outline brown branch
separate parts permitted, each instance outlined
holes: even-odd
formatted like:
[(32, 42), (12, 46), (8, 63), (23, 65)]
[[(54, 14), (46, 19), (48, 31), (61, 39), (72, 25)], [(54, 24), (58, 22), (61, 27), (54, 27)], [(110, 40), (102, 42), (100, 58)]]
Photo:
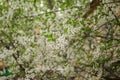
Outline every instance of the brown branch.
[(120, 3), (120, 1), (110, 2), (104, 3), (100, 3), (100, 1), (98, 0), (93, 0), (90, 4), (90, 9), (81, 17), (85, 18), (89, 17), (88, 16), (94, 12), (97, 7), (98, 6), (103, 5), (116, 3)]
[(99, 0), (93, 0), (90, 4), (90, 8), (83, 16), (83, 18), (86, 18), (96, 10), (97, 6), (99, 6), (100, 2)]

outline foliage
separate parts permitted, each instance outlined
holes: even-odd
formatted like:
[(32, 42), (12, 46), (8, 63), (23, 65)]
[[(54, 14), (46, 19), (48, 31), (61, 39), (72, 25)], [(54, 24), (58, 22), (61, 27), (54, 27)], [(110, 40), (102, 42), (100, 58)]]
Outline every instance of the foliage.
[(119, 41), (120, 31), (119, 11), (120, 5), (119, 7), (120, 2), (118, 1), (114, 2), (113, 0), (105, 0), (101, 1), (101, 3), (94, 12), (94, 13), (86, 18), (82, 18), (82, 16), (89, 8), (90, 0), (0, 0), (0, 59), (4, 61), (9, 68), (13, 75), (4, 78), (19, 78), (22, 80), (34, 80), (35, 78), (39, 80), (89, 80), (94, 79), (92, 80), (108, 79), (111, 75), (114, 77), (120, 78), (119, 71), (120, 71), (119, 67), (120, 55), (120, 39)]

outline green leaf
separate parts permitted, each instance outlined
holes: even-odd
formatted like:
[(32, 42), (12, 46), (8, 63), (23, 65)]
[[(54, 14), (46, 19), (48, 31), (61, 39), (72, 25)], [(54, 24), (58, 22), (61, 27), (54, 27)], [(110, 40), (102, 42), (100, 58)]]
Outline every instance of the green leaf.
[(54, 36), (51, 34), (47, 34), (43, 36), (45, 36), (45, 37), (50, 39), (51, 38)]
[(68, 28), (64, 28), (64, 33), (67, 33), (68, 32)]
[(5, 68), (3, 74), (0, 74), (0, 76), (9, 76), (14, 74), (10, 72), (9, 72), (8, 68)]

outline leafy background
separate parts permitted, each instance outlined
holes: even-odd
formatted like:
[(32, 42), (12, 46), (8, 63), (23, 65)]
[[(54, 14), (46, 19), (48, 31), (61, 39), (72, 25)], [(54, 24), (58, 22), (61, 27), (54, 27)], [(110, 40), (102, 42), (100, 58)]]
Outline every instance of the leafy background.
[(0, 0), (0, 59), (5, 62), (9, 69), (9, 71), (13, 73), (13, 75), (0, 77), (2, 79), (8, 79), (13, 78), (17, 80), (18, 77), (21, 80), (79, 80), (108, 80), (116, 78), (120, 79), (120, 40), (120, 20), (119, 22), (120, 14), (119, 7), (120, 2), (116, 0), (101, 0), (101, 4), (97, 8), (93, 14), (84, 19), (82, 16), (88, 9), (91, 1), (87, 0)]

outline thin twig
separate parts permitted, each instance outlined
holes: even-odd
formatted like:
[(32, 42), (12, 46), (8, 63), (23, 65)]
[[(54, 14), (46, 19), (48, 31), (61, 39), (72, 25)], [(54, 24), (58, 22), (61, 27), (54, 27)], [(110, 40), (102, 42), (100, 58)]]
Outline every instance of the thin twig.
[(119, 25), (120, 23), (120, 22), (118, 18), (115, 14), (111, 8), (112, 7), (107, 6), (110, 12), (112, 12), (113, 15), (118, 23)]
[(116, 1), (114, 2), (110, 2), (102, 3), (102, 5), (109, 4), (114, 4), (119, 3), (120, 5), (120, 1)]
[(54, 13), (62, 11), (71, 9), (76, 8), (81, 8), (83, 6), (72, 6), (72, 7), (65, 9), (60, 10), (60, 9), (53, 10), (47, 11), (42, 12), (34, 15), (26, 16), (27, 15), (16, 17), (19, 18), (33, 18), (37, 16), (40, 16), (45, 14)]

